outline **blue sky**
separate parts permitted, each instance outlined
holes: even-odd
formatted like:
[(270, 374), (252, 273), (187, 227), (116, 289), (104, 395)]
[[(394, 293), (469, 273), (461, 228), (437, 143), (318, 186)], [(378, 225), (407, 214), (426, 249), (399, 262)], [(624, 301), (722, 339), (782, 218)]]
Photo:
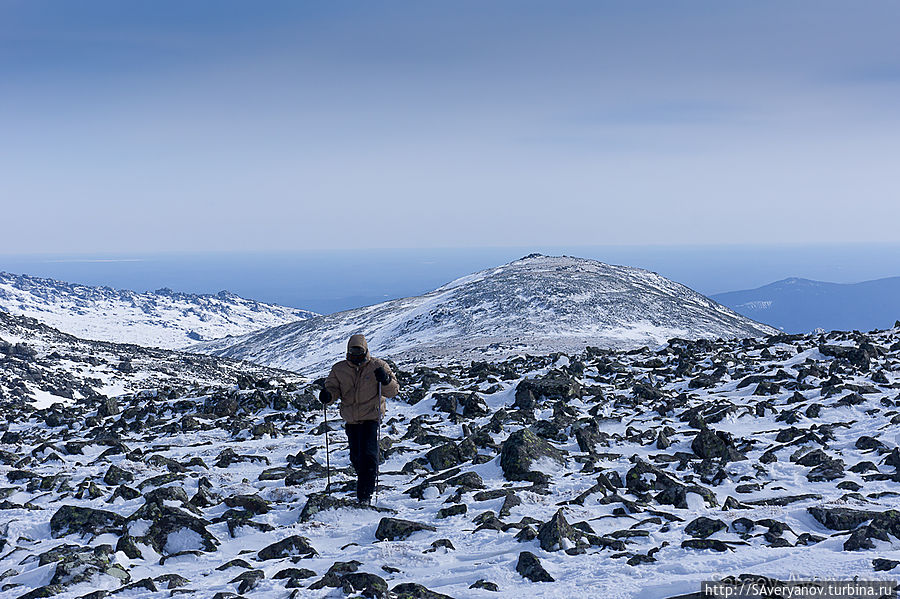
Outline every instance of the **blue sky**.
[(4, 216), (2, 252), (135, 252), (165, 250), (260, 250), (375, 247), (447, 247), (547, 245), (900, 242), (900, 179), (895, 174), (900, 148), (900, 4), (893, 2), (386, 2), (80, 1), (0, 0), (0, 200)]

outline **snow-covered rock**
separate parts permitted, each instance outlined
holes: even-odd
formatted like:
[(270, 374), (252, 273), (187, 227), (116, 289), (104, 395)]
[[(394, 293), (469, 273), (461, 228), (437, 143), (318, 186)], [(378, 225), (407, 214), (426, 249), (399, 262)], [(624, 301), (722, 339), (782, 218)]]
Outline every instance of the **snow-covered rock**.
[[(0, 598), (113, 596), (163, 599), (173, 596), (254, 598), (376, 596), (439, 597), (672, 599), (699, 591), (700, 581), (762, 575), (781, 580), (897, 580), (890, 570), (900, 564), (900, 452), (895, 437), (900, 401), (900, 329), (723, 340), (673, 340), (659, 347), (625, 351), (590, 349), (579, 352), (394, 371), (401, 386), (381, 426), (382, 463), (375, 505), (358, 505), (344, 430), (325, 419), (314, 382), (283, 380), (272, 370), (219, 358), (74, 339), (28, 319), (0, 313), (0, 389), (8, 391), (28, 384), (59, 388), (116, 373), (123, 394), (76, 393), (66, 405), (35, 406), (15, 394), (0, 398)], [(513, 469), (503, 465), (517, 445), (519, 457), (535, 457)], [(453, 460), (433, 460), (435, 449)], [(189, 385), (195, 377), (212, 383)]]
[(630, 348), (664, 343), (671, 338), (723, 338), (765, 336), (777, 330), (748, 319), (686, 287), (650, 271), (574, 257), (551, 257), (533, 254), (513, 262), (465, 276), (421, 296), (405, 298), (283, 325), (238, 337), (222, 339), (194, 346), (192, 350), (303, 372), (318, 372), (343, 354), (350, 334), (365, 333), (374, 354), (402, 362), (413, 360), (422, 363), (504, 357), (518, 353), (542, 353), (583, 350), (587, 346)]
[(241, 335), (260, 329), (317, 316), (314, 312), (249, 300), (226, 291), (213, 295), (201, 295), (177, 292), (166, 288), (144, 293), (83, 285), (43, 278), (0, 272), (0, 311), (35, 318), (62, 331), (87, 339), (119, 342), (171, 349), (184, 347), (202, 341), (233, 335)]

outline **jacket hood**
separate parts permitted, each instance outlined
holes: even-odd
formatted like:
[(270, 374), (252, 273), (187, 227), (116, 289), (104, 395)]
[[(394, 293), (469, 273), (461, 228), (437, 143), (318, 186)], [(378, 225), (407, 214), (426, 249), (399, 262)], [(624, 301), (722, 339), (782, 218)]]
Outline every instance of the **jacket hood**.
[(351, 347), (363, 347), (366, 351), (366, 357), (369, 358), (369, 353), (367, 343), (365, 338), (363, 334), (355, 334), (350, 337), (347, 346), (348, 354)]

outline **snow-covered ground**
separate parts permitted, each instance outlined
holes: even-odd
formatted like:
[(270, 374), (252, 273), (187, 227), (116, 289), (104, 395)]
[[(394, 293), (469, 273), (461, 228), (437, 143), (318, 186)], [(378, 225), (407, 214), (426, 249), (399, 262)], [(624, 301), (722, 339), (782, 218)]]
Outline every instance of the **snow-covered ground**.
[(645, 270), (579, 258), (532, 255), (502, 266), (468, 275), (421, 296), (400, 299), (263, 330), (240, 337), (217, 340), (191, 347), (196, 351), (235, 358), (306, 373), (318, 373), (345, 351), (346, 340), (354, 333), (365, 332), (371, 348), (402, 363), (442, 363), (448, 360), (499, 359), (518, 353), (578, 352), (589, 346), (631, 348), (662, 343), (673, 337), (708, 338), (771, 335), (777, 330), (744, 317), (682, 285)]
[[(76, 399), (66, 408), (3, 407), (8, 429), (0, 444), (0, 473), (9, 479), (1, 519), (0, 584), (0, 598), (16, 598), (55, 579), (61, 567), (46, 552), (64, 545), (119, 548), (109, 557), (136, 583), (116, 597), (168, 597), (170, 579), (193, 598), (240, 592), (247, 597), (343, 597), (354, 579), (341, 571), (329, 581), (327, 571), (355, 559), (358, 572), (381, 578), (389, 589), (412, 582), (449, 597), (593, 597), (659, 599), (699, 591), (700, 581), (747, 573), (780, 578), (896, 578), (874, 568), (874, 559), (900, 560), (900, 540), (893, 531), (882, 541), (869, 521), (900, 507), (895, 426), (900, 399), (900, 329), (868, 335), (852, 333), (723, 341), (679, 341), (634, 352), (597, 351), (398, 371), (402, 395), (391, 401), (381, 435), (386, 453), (376, 506), (381, 512), (346, 504), (303, 517), (325, 492), (325, 437), (316, 387), (259, 379), (236, 386), (178, 389), (162, 385), (153, 393), (130, 393), (118, 399), (119, 414), (98, 415), (99, 399)], [(562, 464), (549, 455), (532, 463), (530, 481), (516, 480), (500, 459), (523, 427), (566, 455)], [(136, 517), (93, 535), (52, 533), (51, 520), (70, 504)], [(335, 426), (331, 434), (332, 497), (351, 499), (353, 476), (342, 431)], [(871, 512), (847, 530), (830, 530), (809, 509), (839, 507)], [(97, 588), (119, 589), (120, 578), (98, 572), (93, 579), (52, 589), (57, 597), (80, 597)], [(378, 540), (375, 533), (386, 516), (434, 527), (394, 540)], [(523, 550), (535, 555), (554, 582), (531, 582), (515, 568)], [(297, 547), (279, 556), (260, 555), (260, 550), (295, 535), (306, 539), (316, 555)], [(202, 531), (171, 524), (173, 514), (201, 519)], [(134, 480), (106, 482), (114, 465)], [(564, 551), (541, 541), (561, 532)], [(706, 532), (693, 530), (702, 516), (716, 525)], [(438, 511), (453, 506), (465, 512), (441, 518)], [(162, 543), (151, 543), (153, 526), (162, 527)], [(558, 512), (573, 529), (552, 526)], [(214, 537), (215, 547), (202, 547), (203, 531)], [(471, 587), (480, 580), (496, 585), (497, 591)], [(852, 539), (872, 543), (869, 549), (848, 546)]]
[(224, 291), (214, 295), (200, 295), (176, 292), (166, 289), (141, 293), (104, 287), (95, 287), (35, 277), (0, 272), (0, 310), (35, 318), (60, 330), (86, 339), (130, 343), (151, 347), (180, 348), (202, 341), (236, 335), (317, 316), (313, 312), (249, 300)]

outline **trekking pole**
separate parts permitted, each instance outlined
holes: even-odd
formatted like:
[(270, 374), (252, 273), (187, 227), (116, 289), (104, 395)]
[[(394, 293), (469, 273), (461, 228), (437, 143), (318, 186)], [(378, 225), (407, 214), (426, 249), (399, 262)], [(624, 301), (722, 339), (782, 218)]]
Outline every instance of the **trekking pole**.
[(380, 462), (381, 454), (380, 441), (381, 423), (382, 419), (381, 408), (382, 385), (380, 381), (378, 384), (378, 411), (379, 415), (378, 419), (377, 442), (376, 465), (375, 498), (376, 506), (378, 502), (378, 487), (380, 475)]
[(327, 480), (326, 493), (330, 494), (331, 490), (330, 469), (330, 452), (329, 433), (330, 429), (327, 418), (327, 406), (323, 406), (326, 446), (326, 464)]

